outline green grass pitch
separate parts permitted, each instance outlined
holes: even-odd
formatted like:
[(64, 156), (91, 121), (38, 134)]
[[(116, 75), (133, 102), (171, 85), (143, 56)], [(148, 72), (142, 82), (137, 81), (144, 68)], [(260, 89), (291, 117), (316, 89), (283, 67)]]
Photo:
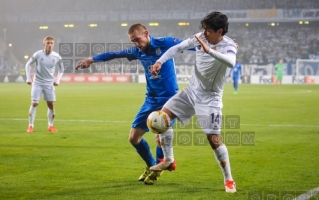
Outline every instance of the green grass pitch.
[[(319, 85), (284, 85), (280, 88), (276, 88), (272, 85), (240, 85), (238, 94), (234, 95), (231, 84), (225, 85), (223, 115), (240, 115), (240, 133), (247, 131), (255, 133), (253, 145), (228, 145), (233, 177), (237, 184), (237, 194), (225, 194), (221, 171), (215, 160), (212, 149), (207, 145), (183, 144), (177, 141), (174, 148), (177, 170), (173, 172), (165, 172), (156, 184), (151, 186), (137, 181), (144, 164), (128, 141), (128, 134), (134, 117), (145, 97), (145, 84), (62, 84), (56, 88), (57, 97), (55, 126), (60, 131), (56, 133), (47, 132), (46, 106), (42, 99), (37, 110), (34, 133), (30, 134), (26, 132), (31, 87), (26, 84), (17, 84), (2, 83), (0, 87), (1, 102), (0, 107), (0, 199), (154, 199), (246, 199), (253, 194), (260, 194), (266, 197), (268, 193), (281, 197), (288, 194), (298, 195), (315, 188), (319, 187)], [(148, 132), (145, 136), (154, 154), (155, 149), (154, 134)], [(319, 198), (317, 194), (312, 199)]]

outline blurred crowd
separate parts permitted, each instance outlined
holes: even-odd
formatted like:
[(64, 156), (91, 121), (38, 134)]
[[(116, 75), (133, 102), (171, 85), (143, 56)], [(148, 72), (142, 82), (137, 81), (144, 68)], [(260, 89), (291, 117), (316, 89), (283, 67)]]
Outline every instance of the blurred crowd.
[[(300, 25), (296, 23), (282, 23), (271, 26), (267, 23), (252, 23), (247, 27), (242, 23), (231, 23), (227, 35), (235, 40), (239, 45), (239, 50), (237, 56), (238, 60), (244, 64), (256, 64), (261, 65), (270, 64), (275, 64), (279, 59), (283, 59), (285, 63), (295, 63), (297, 59), (309, 59), (309, 54), (319, 55), (319, 27), (319, 23), (312, 22), (308, 25)], [(117, 43), (132, 44), (128, 37), (127, 32), (128, 27), (123, 27), (114, 23), (94, 29), (95, 28), (76, 28), (68, 30), (63, 29), (51, 29), (50, 34), (56, 38), (56, 42), (55, 51), (59, 52), (59, 43)], [(173, 36), (181, 39), (185, 39), (200, 31), (199, 26), (199, 22), (195, 22), (185, 27), (180, 27), (170, 23), (165, 24), (161, 24), (157, 27), (146, 26), (153, 37)], [(18, 48), (28, 53), (29, 57), (36, 51), (42, 48), (42, 40), (47, 34), (40, 33), (35, 34), (29, 29), (25, 29), (24, 34), (28, 37), (28, 41), (21, 37), (16, 37), (15, 42), (22, 45)], [(176, 57), (176, 63), (194, 63), (195, 57), (195, 53), (186, 51)], [(7, 55), (3, 55), (4, 60), (1, 64), (0, 69), (11, 67), (10, 61)], [(21, 55), (22, 63), (26, 62)], [(112, 49), (106, 49), (107, 52)]]
[[(221, 1), (217, 0), (182, 0), (163, 0), (159, 1), (139, 0), (132, 1), (128, 0), (112, 0), (104, 1), (100, 0), (82, 1), (69, 0), (67, 1), (57, 0), (53, 1), (29, 0), (20, 1), (18, 0), (12, 0), (6, 2), (2, 8), (2, 14), (47, 13), (112, 12), (166, 11), (194, 11), (207, 12), (213, 10), (269, 9), (319, 8), (319, 0), (270, 0), (266, 1), (256, 0), (225, 0)], [(245, 64), (257, 64), (261, 65), (270, 63), (275, 64), (280, 58), (287, 62), (293, 63), (299, 58), (308, 59), (310, 54), (319, 55), (319, 22), (312, 21), (307, 25), (300, 25), (296, 22), (275, 23), (275, 26), (271, 26), (267, 23), (251, 23), (247, 27), (245, 23), (230, 23), (228, 36), (235, 39), (240, 46), (237, 57), (239, 61)], [(87, 23), (76, 22), (74, 29), (66, 29), (59, 23), (54, 23), (49, 25), (49, 29), (45, 31), (39, 31), (39, 26), (35, 23), (20, 23), (18, 27), (13, 24), (11, 28), (7, 24), (7, 41), (14, 41), (13, 47), (4, 48), (0, 48), (0, 70), (4, 70), (16, 68), (17, 64), (16, 60), (10, 58), (10, 52), (13, 52), (21, 65), (25, 63), (24, 55), (30, 56), (36, 51), (42, 48), (42, 39), (49, 34), (56, 38), (56, 44), (55, 51), (59, 52), (59, 43), (122, 43), (131, 44), (126, 32), (131, 23), (126, 27), (120, 26), (119, 22), (112, 22), (100, 22), (96, 28), (90, 28)], [(160, 21), (158, 27), (154, 27), (146, 25), (151, 35), (155, 37), (170, 36), (185, 39), (200, 31), (199, 26), (199, 21), (190, 21), (190, 26), (178, 26), (176, 21), (166, 20), (168, 21)], [(178, 55), (176, 59), (176, 63), (193, 63), (195, 58), (193, 52), (186, 51), (182, 54)], [(23, 37), (20, 36), (23, 30)]]

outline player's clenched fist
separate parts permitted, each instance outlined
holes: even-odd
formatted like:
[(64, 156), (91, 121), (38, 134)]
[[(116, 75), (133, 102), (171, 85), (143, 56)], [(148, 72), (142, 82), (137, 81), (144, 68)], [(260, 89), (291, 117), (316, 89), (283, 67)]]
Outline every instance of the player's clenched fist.
[(80, 69), (85, 69), (89, 67), (90, 67), (90, 66), (93, 62), (93, 58), (91, 57), (89, 58), (87, 58), (79, 61), (77, 64), (75, 69), (77, 70)]

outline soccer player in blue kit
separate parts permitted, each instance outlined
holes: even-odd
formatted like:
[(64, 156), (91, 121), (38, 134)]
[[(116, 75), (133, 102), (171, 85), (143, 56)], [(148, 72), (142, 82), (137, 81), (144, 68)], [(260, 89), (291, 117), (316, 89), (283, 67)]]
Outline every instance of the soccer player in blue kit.
[(155, 183), (162, 172), (154, 172), (148, 169), (161, 161), (159, 159), (168, 158), (173, 162), (167, 169), (171, 171), (176, 169), (176, 163), (174, 159), (172, 145), (166, 145), (161, 148), (161, 143), (172, 144), (173, 136), (173, 130), (171, 128), (166, 132), (156, 136), (156, 141), (157, 145), (156, 154), (157, 159), (155, 160), (152, 155), (148, 144), (143, 137), (144, 134), (149, 131), (146, 122), (148, 116), (151, 112), (162, 109), (163, 105), (168, 101), (168, 99), (177, 93), (178, 87), (173, 59), (168, 60), (163, 66), (159, 74), (155, 76), (151, 74), (151, 68), (155, 63), (169, 48), (182, 42), (182, 40), (171, 37), (167, 37), (155, 38), (149, 35), (149, 33), (145, 26), (141, 24), (133, 24), (128, 31), (129, 39), (134, 43), (135, 47), (129, 49), (125, 49), (119, 52), (106, 52), (99, 55), (84, 59), (78, 62), (76, 69), (81, 69), (88, 68), (92, 63), (111, 60), (117, 58), (126, 58), (130, 61), (136, 59), (140, 60), (144, 68), (146, 80), (146, 97), (144, 103), (138, 112), (132, 124), (129, 136), (129, 140), (146, 164), (145, 172), (139, 177), (139, 181), (144, 181), (145, 184), (151, 185)]
[(236, 63), (234, 67), (232, 68), (231, 69), (229, 75), (230, 77), (231, 75), (233, 80), (234, 94), (236, 94), (238, 93), (238, 83), (239, 79), (241, 76), (241, 63), (237, 60), (236, 59)]

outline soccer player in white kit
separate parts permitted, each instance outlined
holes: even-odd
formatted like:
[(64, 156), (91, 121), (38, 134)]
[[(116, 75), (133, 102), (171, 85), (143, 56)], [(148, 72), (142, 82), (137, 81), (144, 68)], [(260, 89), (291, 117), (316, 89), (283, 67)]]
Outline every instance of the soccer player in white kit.
[[(49, 36), (44, 38), (43, 43), (44, 49), (36, 52), (33, 55), (26, 64), (25, 68), (26, 70), (26, 80), (27, 84), (32, 85), (31, 94), (31, 105), (29, 111), (29, 126), (26, 132), (33, 132), (34, 128), (34, 121), (36, 114), (36, 109), (38, 105), (41, 95), (43, 94), (44, 99), (47, 103), (48, 109), (47, 113), (48, 119), (48, 131), (57, 132), (57, 129), (53, 125), (55, 115), (54, 108), (54, 101), (56, 101), (55, 89), (54, 86), (58, 86), (64, 70), (63, 64), (61, 56), (57, 53), (53, 51), (54, 45), (54, 38)], [(32, 79), (30, 73), (32, 63), (36, 63), (33, 80)], [(56, 66), (58, 66), (58, 74), (56, 79), (54, 78), (54, 74)]]
[[(163, 106), (162, 111), (168, 114), (171, 119), (177, 118), (182, 123), (186, 123), (193, 115), (197, 115), (198, 123), (202, 130), (206, 135), (209, 142), (214, 152), (216, 159), (220, 166), (224, 176), (224, 184), (226, 192), (232, 193), (236, 192), (236, 186), (231, 174), (228, 151), (226, 147), (222, 142), (220, 137), (222, 118), (222, 100), (224, 81), (227, 69), (234, 66), (236, 61), (237, 45), (233, 40), (225, 35), (228, 30), (228, 17), (220, 12), (211, 12), (201, 20), (201, 27), (204, 31), (196, 34), (192, 37), (171, 48), (158, 59), (156, 63), (152, 68), (152, 72), (155, 76), (161, 68), (162, 64), (184, 50), (196, 47), (196, 61), (193, 73), (188, 86), (183, 90), (175, 95)], [(171, 163), (170, 158), (164, 158), (164, 161), (150, 168), (153, 171), (158, 171), (165, 170)], [(161, 144), (164, 145), (172, 145), (170, 144)]]

